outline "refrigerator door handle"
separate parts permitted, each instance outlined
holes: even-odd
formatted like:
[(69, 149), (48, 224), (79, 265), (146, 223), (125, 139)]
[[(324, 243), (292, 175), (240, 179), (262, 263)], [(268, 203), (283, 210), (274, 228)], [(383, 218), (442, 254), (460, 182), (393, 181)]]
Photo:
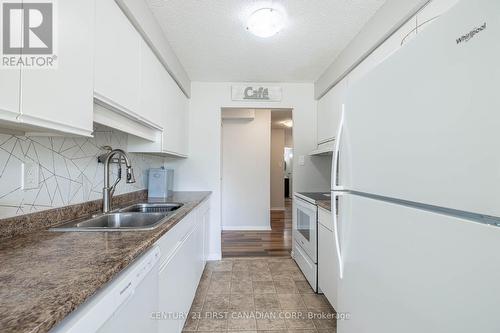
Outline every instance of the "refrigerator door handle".
[(346, 193), (332, 193), (333, 221), (333, 231), (337, 257), (339, 269), (339, 278), (342, 279), (343, 277), (343, 262), (340, 242), (340, 238), (338, 226), (339, 206), (337, 199)]
[(335, 143), (334, 158), (333, 162), (332, 177), (332, 190), (336, 191), (340, 191), (345, 189), (339, 185), (339, 171), (340, 153), (341, 137), (342, 139), (344, 120), (345, 108), (345, 104), (342, 104), (342, 108), (340, 120), (336, 138)]

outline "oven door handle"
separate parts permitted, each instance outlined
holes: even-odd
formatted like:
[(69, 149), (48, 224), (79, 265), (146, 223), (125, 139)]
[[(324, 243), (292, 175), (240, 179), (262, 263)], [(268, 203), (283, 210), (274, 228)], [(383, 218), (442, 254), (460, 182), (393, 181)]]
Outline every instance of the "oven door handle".
[(344, 278), (343, 277), (343, 264), (342, 251), (340, 241), (340, 237), (338, 225), (339, 225), (339, 206), (337, 198), (339, 198), (345, 194), (341, 192), (337, 193), (333, 192), (331, 200), (332, 200), (333, 214), (333, 230), (335, 245), (338, 264), (339, 274), (340, 279)]

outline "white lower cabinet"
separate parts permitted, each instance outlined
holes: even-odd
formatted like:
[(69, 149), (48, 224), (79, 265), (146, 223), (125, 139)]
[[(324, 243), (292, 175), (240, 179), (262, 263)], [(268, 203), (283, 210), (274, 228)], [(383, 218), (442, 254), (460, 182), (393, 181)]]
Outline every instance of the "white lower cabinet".
[(159, 306), (158, 310), (160, 313), (159, 332), (181, 332), (185, 322), (205, 265), (204, 245), (205, 231), (205, 221), (202, 217), (205, 215), (200, 213), (205, 204), (202, 204), (187, 216), (157, 242), (162, 252), (159, 276)]
[(319, 207), (318, 222), (319, 220), (318, 229), (318, 287), (324, 294), (332, 306), (337, 310), (338, 296), (337, 291), (339, 278), (339, 274), (335, 240), (333, 230), (332, 218), (331, 213)]

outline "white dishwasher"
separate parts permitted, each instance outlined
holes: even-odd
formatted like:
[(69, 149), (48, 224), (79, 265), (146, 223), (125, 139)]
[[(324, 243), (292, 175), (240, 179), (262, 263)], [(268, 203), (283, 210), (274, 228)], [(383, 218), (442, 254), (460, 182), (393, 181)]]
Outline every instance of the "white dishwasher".
[(159, 289), (158, 278), (158, 270), (160, 254), (160, 248), (156, 246), (137, 259), (106, 286), (62, 321), (52, 332), (57, 333), (89, 333), (93, 332), (104, 333), (135, 333), (139, 332), (150, 333), (157, 333), (159, 321), (152, 319), (152, 314), (158, 310), (158, 293)]

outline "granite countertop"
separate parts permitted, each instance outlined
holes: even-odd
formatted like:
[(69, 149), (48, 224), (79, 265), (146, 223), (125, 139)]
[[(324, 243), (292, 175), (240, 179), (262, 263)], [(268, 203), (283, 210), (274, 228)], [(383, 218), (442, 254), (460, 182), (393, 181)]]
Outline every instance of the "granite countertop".
[(317, 203), (318, 207), (324, 208), (325, 209), (329, 211), (331, 211), (331, 200), (318, 200)]
[(164, 201), (183, 202), (184, 206), (177, 210), (166, 223), (154, 230), (131, 232), (62, 232), (38, 231), (5, 239), (0, 242), (0, 332), (47, 332), (132, 262), (136, 258), (150, 248), (165, 233), (210, 195), (210, 192), (173, 192), (175, 193)]

